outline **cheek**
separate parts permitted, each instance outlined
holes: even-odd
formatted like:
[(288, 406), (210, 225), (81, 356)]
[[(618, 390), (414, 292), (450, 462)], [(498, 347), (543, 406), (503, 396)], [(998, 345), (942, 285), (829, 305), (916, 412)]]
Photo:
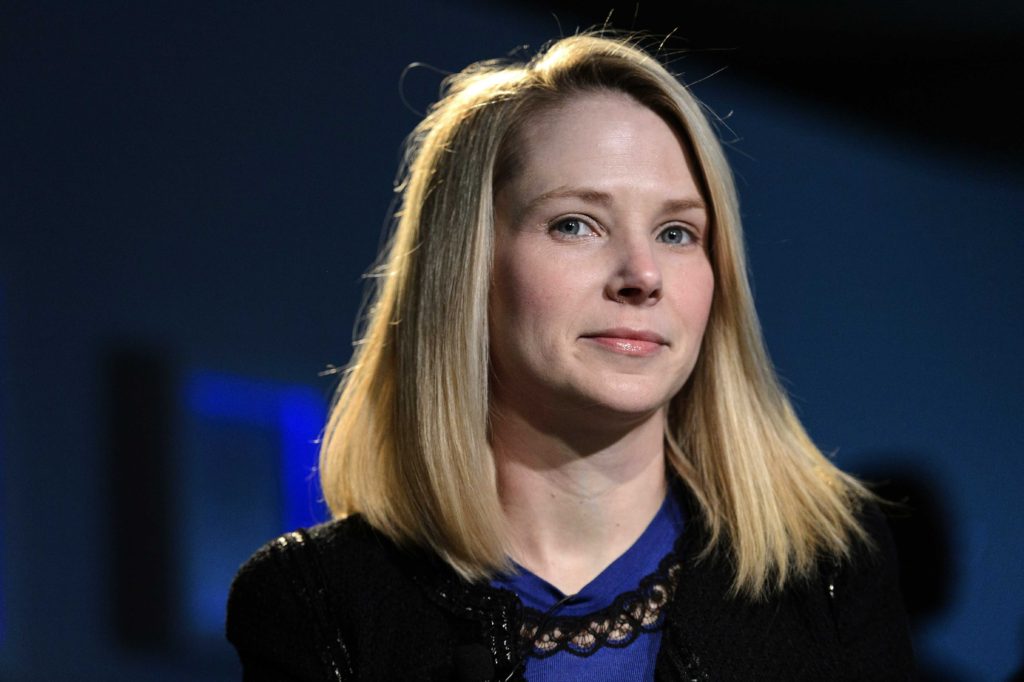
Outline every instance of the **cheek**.
[(499, 324), (518, 328), (541, 327), (546, 326), (545, 320), (558, 315), (568, 296), (567, 284), (558, 267), (549, 267), (546, 262), (526, 257), (495, 259), (491, 291), (491, 315), (500, 318)]
[(525, 377), (547, 372), (556, 361), (557, 349), (562, 347), (559, 331), (565, 329), (565, 302), (558, 283), (551, 280), (550, 273), (541, 268), (531, 267), (529, 261), (506, 257), (495, 260), (489, 299), (491, 358), (497, 377), (508, 388)]
[(686, 292), (679, 302), (679, 312), (688, 326), (692, 329), (703, 331), (708, 319), (714, 295), (715, 283), (713, 272), (710, 263), (705, 263), (702, 268), (688, 270), (677, 284), (680, 291)]
[(699, 297), (699, 309), (705, 322), (709, 316), (714, 296), (715, 284), (715, 279), (710, 264), (708, 264), (706, 272), (699, 285), (699, 289), (702, 293)]

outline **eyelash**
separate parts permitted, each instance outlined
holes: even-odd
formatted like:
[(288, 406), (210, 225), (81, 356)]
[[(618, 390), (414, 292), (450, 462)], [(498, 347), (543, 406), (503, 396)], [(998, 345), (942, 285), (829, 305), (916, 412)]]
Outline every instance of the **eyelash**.
[(570, 216), (557, 219), (550, 224), (550, 230), (567, 237), (578, 237), (591, 236), (589, 235), (581, 235), (565, 233), (558, 230), (559, 226), (574, 222), (589, 230), (593, 233), (594, 231), (592, 227), (583, 219), (578, 217)]
[[(552, 221), (549, 225), (549, 231), (554, 232), (568, 238), (583, 238), (593, 236), (593, 234), (588, 235), (582, 235), (559, 232), (558, 227), (567, 223), (574, 222), (589, 230), (594, 234), (595, 231), (586, 220), (580, 217), (572, 216), (567, 216)], [(695, 232), (681, 225), (671, 225), (660, 231), (658, 235), (659, 239), (669, 231), (678, 230), (690, 240), (687, 242), (664, 242), (671, 245), (686, 246), (699, 243), (699, 237)]]

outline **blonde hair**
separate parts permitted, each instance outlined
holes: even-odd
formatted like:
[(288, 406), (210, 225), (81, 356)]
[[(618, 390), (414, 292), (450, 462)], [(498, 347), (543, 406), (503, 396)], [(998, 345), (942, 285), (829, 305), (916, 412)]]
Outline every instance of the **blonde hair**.
[(514, 142), (518, 130), (539, 107), (554, 104), (571, 93), (601, 89), (623, 91), (663, 117), (688, 142), (711, 213), (711, 258), (716, 288), (700, 357), (688, 383), (672, 401), (666, 426), (667, 460), (695, 495), (710, 533), (707, 551), (720, 546), (730, 553), (735, 569), (735, 589), (756, 596), (812, 570), (822, 555), (844, 556), (864, 534), (855, 517), (859, 501), (870, 495), (857, 481), (835, 468), (809, 439), (777, 381), (765, 350), (749, 286), (734, 182), (717, 137), (697, 101), (657, 60), (627, 40), (581, 34), (556, 41), (527, 64), (482, 61), (447, 79), (444, 95), (409, 137), (395, 227), (376, 270), (364, 331), (342, 380), (327, 423), (320, 454), (320, 478), (326, 501), (336, 518), (356, 513), (398, 543), (430, 547), (467, 580), (482, 579), (507, 566), (508, 543), (488, 438), (489, 369), (487, 304), (493, 234), (493, 197), (496, 184), (517, 170)]

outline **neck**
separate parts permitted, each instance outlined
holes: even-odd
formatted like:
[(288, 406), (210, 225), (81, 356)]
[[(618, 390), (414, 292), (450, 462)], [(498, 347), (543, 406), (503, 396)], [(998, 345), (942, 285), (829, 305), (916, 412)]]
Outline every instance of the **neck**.
[(501, 502), (512, 537), (513, 559), (567, 594), (576, 593), (633, 544), (654, 517), (664, 498), (667, 485), (664, 455), (664, 412), (663, 408), (635, 422), (604, 431), (578, 430), (579, 435), (536, 423), (519, 414), (495, 411), (490, 432), (496, 463)]

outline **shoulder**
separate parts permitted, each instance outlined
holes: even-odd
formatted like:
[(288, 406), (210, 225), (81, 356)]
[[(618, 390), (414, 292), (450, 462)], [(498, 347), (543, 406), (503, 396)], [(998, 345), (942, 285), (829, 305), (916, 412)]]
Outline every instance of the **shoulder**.
[(249, 599), (261, 602), (269, 601), (293, 585), (302, 564), (311, 561), (315, 554), (321, 554), (328, 550), (358, 556), (359, 552), (343, 552), (344, 547), (362, 545), (373, 532), (358, 516), (345, 519), (333, 521), (311, 528), (288, 532), (269, 541), (255, 551), (241, 566), (233, 581), (229, 598), (229, 605), (236, 605), (241, 599), (245, 604)]
[(784, 587), (757, 598), (732, 593), (733, 569), (728, 554), (719, 549), (684, 563), (664, 637), (665, 666), (685, 671), (695, 677), (703, 671), (715, 679), (872, 680), (904, 680), (913, 678), (913, 661), (907, 622), (898, 588), (898, 571), (895, 550), (885, 516), (876, 504), (866, 503), (858, 511), (858, 521), (865, 532), (865, 539), (856, 539), (845, 557), (822, 557), (817, 569), (807, 575), (790, 579)]
[[(232, 584), (227, 607), (227, 637), (237, 650), (248, 679), (324, 680), (324, 670), (347, 669), (358, 679), (445, 678), (442, 669), (447, 663), (448, 624), (442, 612), (433, 604), (421, 582), (421, 576), (437, 573), (439, 559), (419, 550), (400, 548), (357, 515), (280, 536), (260, 547), (241, 567)], [(393, 656), (397, 641), (422, 644), (401, 657)]]
[(838, 634), (852, 659), (863, 665), (884, 665), (889, 679), (905, 679), (913, 673), (913, 656), (908, 621), (899, 586), (898, 556), (885, 513), (875, 502), (866, 502), (859, 511), (858, 519), (868, 538), (856, 541), (849, 557), (839, 565), (829, 578), (829, 595), (834, 604)]
[(338, 575), (350, 581), (371, 581), (382, 572), (387, 573), (390, 565), (398, 563), (398, 551), (388, 539), (372, 528), (358, 515), (331, 521), (309, 528), (286, 533), (269, 541), (255, 551), (239, 569), (231, 585), (228, 603), (228, 637), (246, 622), (243, 616), (252, 615), (252, 610), (273, 608), (286, 613), (290, 609), (303, 609), (307, 607), (309, 583), (322, 583), (326, 586), (337, 587)]
[(850, 551), (847, 557), (839, 562), (840, 574), (849, 580), (868, 576), (873, 584), (887, 584), (898, 591), (899, 572), (897, 551), (886, 515), (881, 506), (874, 501), (868, 500), (863, 503), (857, 512), (857, 520), (864, 533), (864, 538), (852, 538)]
[(374, 551), (380, 552), (386, 541), (358, 516), (284, 534), (264, 544), (241, 566), (232, 583), (227, 604), (226, 635), (237, 650), (248, 678), (321, 679), (324, 665), (347, 658), (346, 646), (337, 626), (342, 619), (331, 596), (335, 576), (352, 572), (347, 566), (371, 563)]
[(360, 516), (352, 516), (345, 519), (331, 521), (306, 529), (289, 532), (270, 540), (254, 552), (240, 568), (233, 581), (228, 604), (241, 598), (266, 597), (297, 586), (296, 581), (304, 570), (316, 570), (319, 564), (330, 564), (331, 571), (370, 568), (375, 572), (381, 568), (381, 564), (396, 555), (396, 549), (389, 540), (369, 526)]

